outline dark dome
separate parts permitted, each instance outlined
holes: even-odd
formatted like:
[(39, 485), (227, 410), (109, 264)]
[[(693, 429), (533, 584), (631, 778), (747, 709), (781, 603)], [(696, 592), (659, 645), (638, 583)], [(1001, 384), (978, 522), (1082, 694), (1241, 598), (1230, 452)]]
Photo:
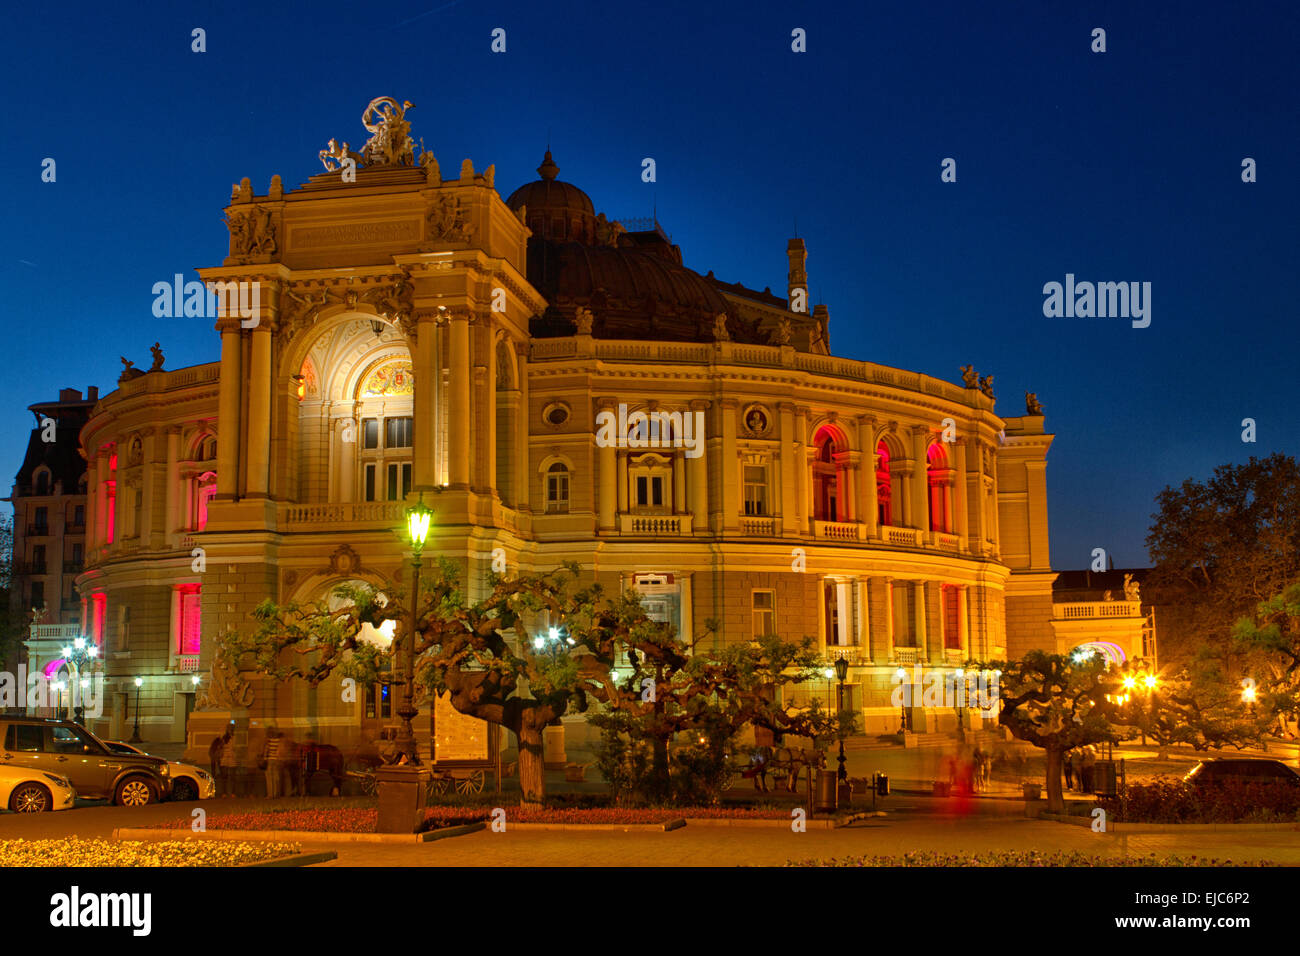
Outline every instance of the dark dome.
[(540, 179), (521, 186), (510, 195), (506, 202), (513, 211), (518, 211), (521, 206), (526, 207), (526, 225), (537, 236), (552, 239), (593, 242), (596, 235), (596, 217), (591, 199), (577, 186), (557, 179), (559, 168), (553, 161), (551, 152), (547, 149), (542, 163), (537, 169)]

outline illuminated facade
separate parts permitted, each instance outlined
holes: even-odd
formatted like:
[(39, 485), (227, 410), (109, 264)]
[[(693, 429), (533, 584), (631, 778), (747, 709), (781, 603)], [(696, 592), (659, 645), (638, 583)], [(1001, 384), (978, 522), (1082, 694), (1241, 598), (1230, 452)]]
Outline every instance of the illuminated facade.
[[(789, 240), (787, 296), (747, 289), (689, 269), (658, 224), (608, 221), (577, 186), (562, 181), (548, 151), (536, 178), (502, 199), (490, 168), (445, 179), (432, 157), (385, 162), (375, 153), (350, 182), (339, 170), (316, 175), (298, 189), (235, 187), (229, 257), (199, 274), (205, 281), (258, 283), (260, 303), (253, 319), (220, 319), (220, 362), (132, 377), (102, 399), (82, 435), (91, 480), (86, 572), (78, 583), (88, 601), (104, 601), (110, 678), (146, 673), (144, 736), (177, 738), (194, 674), (207, 675), (216, 634), (250, 626), (249, 612), (268, 595), (280, 601), (318, 600), (345, 579), (396, 588), (408, 565), (395, 529), (418, 488), (437, 510), (427, 550), (462, 562), (471, 591), (482, 588), (495, 553), (512, 573), (550, 570), (571, 559), (611, 590), (637, 585), (653, 613), (694, 637), (716, 620), (715, 642), (747, 641), (764, 632), (815, 639), (828, 656), (850, 659), (849, 699), (873, 734), (898, 731), (901, 715), (889, 702), (898, 667), (945, 668), (1054, 645), (1045, 486), (1047, 435), (1041, 414), (999, 417), (989, 387), (969, 370), (963, 384), (831, 354), (826, 307), (808, 305), (805, 243)], [(246, 700), (209, 699), (206, 706), (348, 742), (391, 722), (381, 694), (345, 701), (336, 678), (313, 689), (252, 680)], [(602, 413), (632, 424), (640, 413), (656, 426), (597, 442)], [(952, 729), (954, 713), (916, 708), (914, 730)], [(571, 746), (583, 737), (581, 718), (566, 719)]]

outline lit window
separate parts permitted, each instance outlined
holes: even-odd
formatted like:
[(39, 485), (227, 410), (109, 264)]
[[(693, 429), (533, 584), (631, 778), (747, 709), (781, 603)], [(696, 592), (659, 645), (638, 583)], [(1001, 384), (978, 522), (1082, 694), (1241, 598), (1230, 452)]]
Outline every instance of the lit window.
[(767, 496), (767, 471), (766, 466), (745, 465), (743, 471), (744, 514), (754, 516), (760, 516), (768, 514)]
[(775, 592), (771, 590), (754, 590), (752, 594), (752, 604), (753, 638), (758, 638), (775, 635), (776, 631), (775, 618)]
[(178, 606), (178, 653), (182, 655), (196, 655), (200, 653), (201, 633), (200, 585), (195, 584), (178, 585), (179, 599)]
[(570, 477), (567, 467), (563, 464), (558, 462), (551, 465), (546, 475), (546, 509), (548, 513), (566, 513), (569, 509)]

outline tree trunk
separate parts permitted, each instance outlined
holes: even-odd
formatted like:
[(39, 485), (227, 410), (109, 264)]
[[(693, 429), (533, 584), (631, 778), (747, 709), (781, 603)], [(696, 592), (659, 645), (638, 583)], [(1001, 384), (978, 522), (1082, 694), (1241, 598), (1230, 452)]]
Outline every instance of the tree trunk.
[(525, 719), (517, 732), (519, 746), (518, 767), (522, 795), (521, 804), (526, 807), (542, 807), (545, 796), (545, 772), (543, 746), (543, 727), (533, 726), (531, 721)]
[(1046, 791), (1048, 803), (1048, 813), (1063, 813), (1065, 809), (1063, 790), (1063, 750), (1057, 747), (1046, 749), (1047, 766), (1046, 777)]

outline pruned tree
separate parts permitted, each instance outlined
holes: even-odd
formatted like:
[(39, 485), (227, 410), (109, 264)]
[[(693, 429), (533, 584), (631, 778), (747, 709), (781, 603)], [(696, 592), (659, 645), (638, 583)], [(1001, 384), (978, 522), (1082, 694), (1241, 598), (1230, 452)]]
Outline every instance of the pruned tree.
[(1300, 578), (1258, 604), (1253, 615), (1241, 618), (1232, 630), (1236, 647), (1245, 651), (1256, 669), (1254, 673), (1242, 675), (1240, 679), (1246, 692), (1244, 703), (1251, 704), (1250, 697), (1254, 697), (1254, 707), (1264, 719), (1282, 718), (1293, 727), (1300, 716)]
[(1049, 812), (1064, 812), (1064, 798), (1062, 788), (1063, 754), (1076, 747), (1117, 740), (1121, 736), (1118, 698), (1123, 694), (1122, 675), (1097, 654), (1080, 659), (1032, 650), (1018, 661), (979, 665), (1001, 671), (999, 723), (1014, 736), (1044, 750), (1047, 762), (1046, 787)]

